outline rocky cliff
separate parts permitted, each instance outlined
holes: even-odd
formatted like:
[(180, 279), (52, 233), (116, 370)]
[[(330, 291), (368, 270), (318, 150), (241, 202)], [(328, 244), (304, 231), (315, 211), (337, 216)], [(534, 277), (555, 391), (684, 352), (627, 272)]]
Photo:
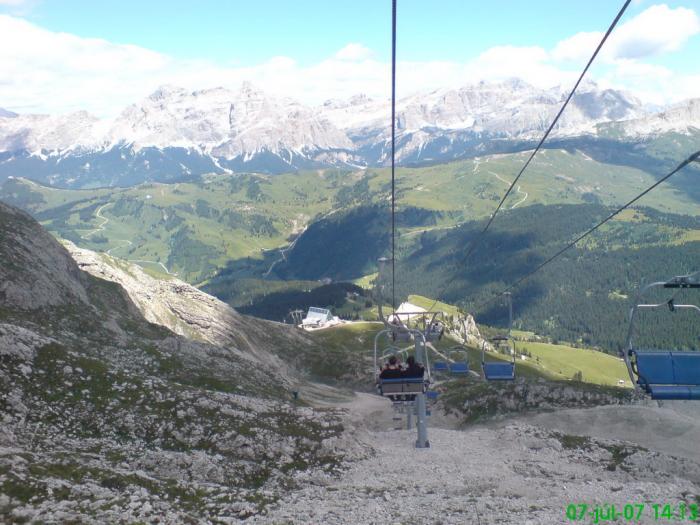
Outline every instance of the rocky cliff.
[[(289, 404), (292, 372), (274, 367), (278, 360), (265, 345), (266, 337), (285, 341), (291, 349), (300, 344), (299, 338), (268, 322), (263, 335), (247, 338), (241, 335), (247, 322), (229, 308), (207, 326), (201, 320), (178, 312), (184, 301), (216, 310), (222, 307), (173, 281), (156, 301), (157, 284), (137, 275), (131, 283), (114, 268), (110, 282), (82, 271), (71, 255), (26, 214), (0, 202), (0, 354), (0, 522), (154, 522), (223, 522), (265, 511), (299, 470), (326, 471), (335, 469), (352, 447), (342, 443), (342, 424), (335, 410), (318, 411)], [(150, 323), (140, 312), (149, 296), (154, 307)], [(91, 267), (89, 254), (83, 254), (82, 265)], [(188, 334), (192, 339), (175, 334), (171, 328)]]

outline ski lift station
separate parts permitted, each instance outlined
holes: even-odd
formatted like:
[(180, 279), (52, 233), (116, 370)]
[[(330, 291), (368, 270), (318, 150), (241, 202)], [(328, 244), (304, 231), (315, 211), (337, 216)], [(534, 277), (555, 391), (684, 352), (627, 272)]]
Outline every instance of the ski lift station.
[(316, 307), (310, 307), (305, 317), (302, 321), (302, 328), (321, 328), (341, 323), (338, 317), (332, 315), (331, 311), (328, 309)]

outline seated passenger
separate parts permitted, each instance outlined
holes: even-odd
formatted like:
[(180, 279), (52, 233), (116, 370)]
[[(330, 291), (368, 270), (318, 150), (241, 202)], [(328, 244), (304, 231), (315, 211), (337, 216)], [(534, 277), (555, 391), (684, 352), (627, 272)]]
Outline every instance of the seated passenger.
[(407, 360), (407, 365), (406, 369), (402, 373), (402, 377), (413, 378), (422, 378), (425, 371), (423, 366), (415, 361), (415, 359), (413, 356), (409, 356)]
[(397, 357), (392, 355), (383, 369), (382, 369), (379, 377), (382, 379), (390, 379), (401, 378), (402, 374), (400, 367), (399, 369)]
[[(407, 378), (423, 378), (425, 370), (423, 366), (415, 361), (415, 359), (412, 355), (407, 358), (407, 365), (406, 369), (402, 371), (402, 377)], [(411, 394), (403, 396), (403, 400), (407, 401), (411, 401), (415, 400), (416, 396), (415, 394)]]

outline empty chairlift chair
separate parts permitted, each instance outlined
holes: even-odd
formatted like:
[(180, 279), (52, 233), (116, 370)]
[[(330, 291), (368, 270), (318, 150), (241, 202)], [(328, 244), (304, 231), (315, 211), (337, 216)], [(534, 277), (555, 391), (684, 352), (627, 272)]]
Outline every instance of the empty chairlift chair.
[[(445, 324), (442, 320), (438, 320), (438, 316), (442, 316), (442, 312), (434, 312), (431, 317), (430, 321), (428, 323), (425, 316), (423, 317), (424, 327), (423, 334), (427, 342), (438, 342), (442, 337), (445, 330)], [(432, 312), (426, 312), (428, 315)]]
[(630, 313), (630, 321), (624, 358), (633, 384), (656, 400), (700, 400), (700, 350), (682, 351), (654, 349), (639, 349), (634, 341), (636, 317), (640, 310), (652, 310), (660, 308), (667, 308), (672, 312), (686, 310), (700, 314), (700, 307), (694, 304), (675, 304), (673, 298), (666, 302), (655, 304), (646, 304), (641, 302), (642, 296), (653, 289), (667, 289), (671, 290), (690, 289), (700, 289), (699, 272), (691, 275), (676, 277), (666, 282), (657, 282), (647, 285), (640, 293), (637, 300)]
[(487, 360), (486, 355), (486, 344), (482, 344), (482, 370), (484, 377), (487, 381), (510, 381), (515, 379), (515, 344), (511, 334), (512, 322), (513, 314), (511, 294), (507, 292), (504, 295), (508, 307), (509, 317), (508, 334), (505, 336), (499, 336), (495, 337), (491, 340), (497, 353), (503, 353), (510, 354), (510, 361), (496, 360)]
[(508, 343), (513, 341), (508, 337), (496, 337), (491, 340), (498, 353), (504, 347), (508, 349), (511, 359), (510, 361), (497, 360), (486, 360), (486, 345), (482, 345), (482, 369), (485, 379), (489, 381), (501, 381), (514, 380), (515, 376), (515, 372), (514, 347), (511, 347)]
[(449, 354), (451, 361), (449, 365), (449, 372), (454, 375), (469, 375), (469, 367), (468, 352), (462, 345), (452, 348)]
[(449, 371), (449, 367), (447, 362), (443, 361), (434, 361), (433, 364), (432, 369), (434, 373), (446, 373)]

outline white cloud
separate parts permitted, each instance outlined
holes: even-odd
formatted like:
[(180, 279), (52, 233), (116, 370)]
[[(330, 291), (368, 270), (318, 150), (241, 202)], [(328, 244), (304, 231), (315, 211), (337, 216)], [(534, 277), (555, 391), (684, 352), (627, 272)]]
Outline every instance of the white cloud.
[[(620, 59), (640, 59), (678, 50), (692, 37), (700, 32), (700, 17), (691, 9), (680, 7), (673, 9), (664, 4), (651, 6), (633, 18), (617, 27), (613, 32), (603, 48), (600, 59), (610, 62)], [(559, 42), (552, 52), (552, 57), (557, 60), (583, 62), (588, 60), (603, 36), (603, 32), (581, 32)]]
[(596, 48), (604, 33), (598, 32), (581, 32), (559, 42), (552, 51), (552, 57), (556, 60), (563, 61), (584, 62), (588, 60)]
[(0, 6), (12, 6), (12, 7), (21, 5), (27, 3), (27, 0), (0, 0)]
[(368, 48), (358, 43), (350, 43), (335, 54), (335, 58), (342, 60), (357, 61), (368, 59), (372, 56), (372, 51)]
[[(234, 88), (247, 79), (272, 94), (296, 98), (308, 104), (318, 104), (330, 98), (347, 98), (360, 92), (375, 98), (385, 98), (389, 92), (389, 64), (377, 59), (371, 50), (360, 43), (350, 43), (317, 64), (301, 65), (291, 57), (279, 56), (253, 66), (222, 65), (206, 60), (182, 60), (138, 46), (115, 44), (105, 40), (49, 31), (20, 18), (0, 14), (0, 106), (22, 112), (62, 112), (85, 109), (100, 116), (113, 116), (123, 108), (149, 94), (164, 83), (195, 89), (222, 86)], [(649, 100), (659, 103), (700, 94), (697, 69), (680, 76), (663, 67), (644, 63), (642, 57), (677, 49), (700, 30), (697, 14), (691, 10), (660, 5), (651, 7), (618, 28), (595, 69), (596, 80), (613, 87), (631, 88)], [(398, 92), (400, 96), (424, 89), (459, 86), (484, 80), (500, 80), (516, 76), (538, 87), (570, 86), (578, 75), (581, 62), (589, 57), (600, 37), (600, 33), (579, 33), (560, 42), (551, 51), (540, 47), (496, 46), (467, 62), (446, 61), (398, 62)]]
[(614, 58), (629, 59), (637, 59), (663, 53), (677, 50), (691, 37), (700, 33), (700, 20), (695, 12), (691, 9), (680, 7), (673, 9), (664, 4), (651, 6), (628, 22), (622, 25), (610, 37), (610, 46)]

